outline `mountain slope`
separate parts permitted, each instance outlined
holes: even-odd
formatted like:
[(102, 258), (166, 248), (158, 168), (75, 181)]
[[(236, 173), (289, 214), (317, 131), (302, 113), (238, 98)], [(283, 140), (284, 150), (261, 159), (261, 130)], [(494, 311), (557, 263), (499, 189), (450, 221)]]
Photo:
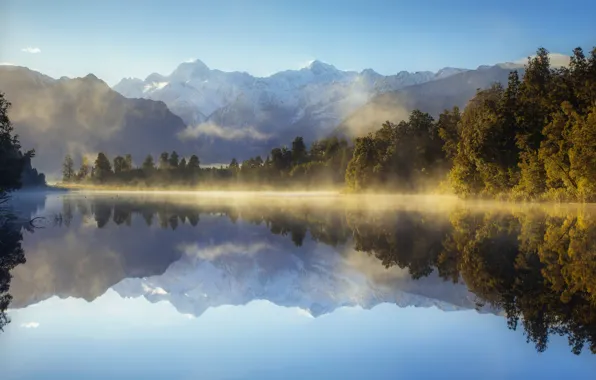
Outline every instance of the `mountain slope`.
[(360, 136), (380, 127), (383, 122), (388, 121), (397, 122), (408, 117), (409, 112), (415, 109), (430, 113), (433, 117), (437, 117), (443, 110), (457, 106), (463, 109), (469, 100), (475, 95), (477, 90), (489, 87), (493, 83), (498, 82), (506, 85), (510, 71), (515, 69), (523, 74), (523, 66), (510, 64), (481, 67), (477, 69), (459, 73), (441, 79), (407, 87), (397, 91), (389, 92), (375, 96), (367, 103), (356, 110), (348, 117), (339, 124), (334, 133), (351, 137)]
[(99, 151), (104, 151), (110, 155), (131, 153), (139, 165), (147, 153), (157, 154), (165, 150), (169, 151), (176, 149), (182, 154), (186, 149), (177, 136), (185, 127), (184, 122), (177, 116), (170, 112), (164, 103), (145, 99), (128, 99), (113, 90), (106, 84), (91, 74), (83, 78), (68, 79), (64, 78), (56, 80), (27, 68), (12, 66), (0, 66), (0, 91), (5, 92), (7, 98), (12, 104), (9, 114), (24, 149), (36, 149), (35, 167), (49, 174), (58, 172), (65, 154), (70, 153), (75, 156), (75, 163), (82, 154), (95, 154)]

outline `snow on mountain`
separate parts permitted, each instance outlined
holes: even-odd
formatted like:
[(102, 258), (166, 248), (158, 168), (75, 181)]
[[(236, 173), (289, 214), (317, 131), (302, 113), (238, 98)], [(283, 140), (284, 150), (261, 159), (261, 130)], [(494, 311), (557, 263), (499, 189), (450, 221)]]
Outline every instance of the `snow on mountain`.
[(359, 73), (354, 71), (343, 71), (330, 64), (315, 60), (299, 70), (288, 70), (276, 73), (268, 77), (255, 77), (243, 72), (226, 72), (211, 69), (200, 60), (182, 63), (168, 76), (152, 73), (144, 80), (126, 77), (113, 88), (126, 97), (139, 97), (162, 101), (188, 124), (192, 126), (205, 122), (215, 123), (223, 127), (233, 128), (249, 125), (258, 130), (266, 132), (289, 130), (302, 132), (307, 138), (325, 134), (353, 111), (364, 104), (374, 95), (400, 89), (404, 87), (446, 77), (464, 71), (463, 69), (446, 68), (436, 73), (428, 72), (411, 73), (403, 71), (395, 75), (384, 76), (369, 68)]
[(412, 280), (407, 271), (396, 268), (387, 270), (380, 266), (378, 260), (361, 252), (348, 251), (342, 254), (329, 247), (312, 244), (309, 255), (274, 244), (253, 242), (245, 245), (239, 245), (227, 243), (218, 245), (187, 245), (183, 247), (184, 254), (180, 260), (172, 264), (163, 275), (141, 278), (127, 278), (112, 288), (124, 297), (144, 297), (152, 302), (168, 301), (181, 313), (199, 316), (209, 308), (225, 305), (243, 305), (255, 300), (266, 300), (280, 306), (300, 308), (315, 317), (345, 306), (358, 306), (368, 309), (385, 302), (396, 304), (401, 307), (436, 307), (446, 311), (474, 308), (473, 296), (466, 290), (465, 286), (447, 283), (433, 276), (419, 280)]

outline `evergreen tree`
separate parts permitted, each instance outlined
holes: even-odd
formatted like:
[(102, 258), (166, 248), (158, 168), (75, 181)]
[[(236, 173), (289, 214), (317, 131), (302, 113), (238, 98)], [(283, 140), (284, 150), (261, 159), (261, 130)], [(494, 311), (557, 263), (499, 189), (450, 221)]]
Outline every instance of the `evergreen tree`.
[(457, 155), (458, 145), (460, 138), (459, 126), (461, 118), (461, 114), (459, 109), (456, 105), (451, 111), (445, 110), (439, 117), (437, 124), (440, 136), (444, 143), (443, 148), (447, 157), (452, 160)]
[(178, 167), (179, 161), (179, 157), (176, 151), (173, 151), (168, 160), (170, 168), (175, 169)]
[(237, 160), (235, 159), (237, 158), (232, 158), (232, 159), (229, 165), (229, 169), (231, 173), (234, 177), (238, 175), (240, 168)]
[(123, 170), (124, 171), (129, 171), (133, 169), (133, 163), (131, 154), (126, 154), (124, 158), (125, 162), (125, 164)]
[(292, 160), (294, 165), (298, 165), (304, 162), (306, 158), (307, 150), (306, 146), (302, 137), (298, 136), (293, 140), (292, 145)]
[(155, 165), (153, 159), (154, 158), (150, 155), (147, 155), (142, 165), (142, 170), (146, 173), (150, 173), (155, 169)]
[(169, 155), (167, 152), (163, 152), (160, 156), (159, 161), (159, 168), (160, 170), (164, 170), (169, 168)]
[(80, 181), (84, 181), (85, 180), (89, 177), (91, 170), (91, 169), (88, 158), (85, 156), (83, 156), (81, 166), (77, 175), (77, 179)]
[(94, 179), (99, 182), (102, 183), (108, 180), (111, 176), (113, 174), (111, 165), (109, 160), (103, 152), (99, 152), (95, 162), (94, 171)]
[(113, 161), (113, 165), (114, 173), (117, 175), (121, 173), (126, 170), (126, 163), (125, 159), (121, 156), (116, 156)]
[(200, 161), (197, 155), (192, 155), (189, 160), (187, 164), (187, 167), (190, 172), (195, 172), (199, 170), (200, 168)]
[(14, 135), (14, 129), (8, 115), (8, 110), (11, 105), (5, 98), (3, 93), (0, 91), (0, 201), (6, 198), (7, 193), (20, 188), (22, 184), (21, 181), (22, 172), (28, 159), (31, 159), (34, 155), (33, 149), (23, 154), (20, 151), (21, 147), (17, 135)]
[(75, 179), (75, 175), (74, 162), (70, 154), (66, 154), (62, 167), (62, 172), (63, 174), (62, 181), (66, 183), (73, 182)]

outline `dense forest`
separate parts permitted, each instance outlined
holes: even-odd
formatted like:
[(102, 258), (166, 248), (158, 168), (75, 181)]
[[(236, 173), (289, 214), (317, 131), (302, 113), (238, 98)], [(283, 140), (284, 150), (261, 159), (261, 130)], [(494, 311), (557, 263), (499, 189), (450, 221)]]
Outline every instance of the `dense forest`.
[(300, 136), (290, 146), (273, 149), (265, 159), (259, 156), (240, 162), (233, 158), (228, 166), (201, 168), (198, 156), (180, 158), (176, 152), (161, 154), (156, 162), (148, 155), (140, 166), (133, 168), (131, 155), (115, 157), (112, 162), (101, 152), (92, 167), (86, 160), (77, 172), (71, 157), (66, 157), (64, 164), (64, 182), (84, 182), (138, 186), (181, 185), (204, 187), (219, 187), (230, 185), (313, 188), (341, 186), (352, 192), (419, 192), (450, 191), (462, 197), (484, 197), (535, 200), (542, 199), (591, 202), (596, 200), (596, 47), (587, 58), (580, 47), (574, 50), (568, 67), (551, 68), (548, 50), (540, 48), (535, 56), (529, 59), (521, 80), (516, 70), (511, 72), (507, 86), (496, 84), (487, 89), (481, 89), (461, 112), (457, 107), (445, 111), (436, 119), (418, 110), (413, 110), (408, 119), (395, 123), (388, 121), (377, 131), (355, 139), (352, 145), (345, 140), (332, 137), (314, 142), (308, 150)]

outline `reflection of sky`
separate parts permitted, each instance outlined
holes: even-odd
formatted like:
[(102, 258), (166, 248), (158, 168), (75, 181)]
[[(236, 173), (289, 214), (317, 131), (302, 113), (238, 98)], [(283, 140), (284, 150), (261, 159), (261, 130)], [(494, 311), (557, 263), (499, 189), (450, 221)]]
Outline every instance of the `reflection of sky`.
[(520, 333), (507, 330), (503, 317), (479, 314), (474, 311), (444, 312), (434, 308), (400, 308), (385, 303), (367, 311), (357, 308), (343, 308), (314, 320), (299, 309), (278, 307), (266, 301), (256, 301), (244, 306), (226, 306), (208, 310), (198, 319), (178, 313), (168, 302), (150, 303), (143, 298), (124, 299), (111, 290), (91, 303), (73, 298), (61, 300), (56, 297), (24, 309), (11, 311), (12, 322), (0, 339), (0, 365), (4, 370), (2, 378), (87, 379), (137, 378), (142, 379), (220, 379), (387, 378), (470, 378), (503, 379), (552, 378), (589, 379), (596, 369), (596, 360), (590, 355), (573, 356), (563, 338), (553, 337), (547, 351), (539, 355)]

